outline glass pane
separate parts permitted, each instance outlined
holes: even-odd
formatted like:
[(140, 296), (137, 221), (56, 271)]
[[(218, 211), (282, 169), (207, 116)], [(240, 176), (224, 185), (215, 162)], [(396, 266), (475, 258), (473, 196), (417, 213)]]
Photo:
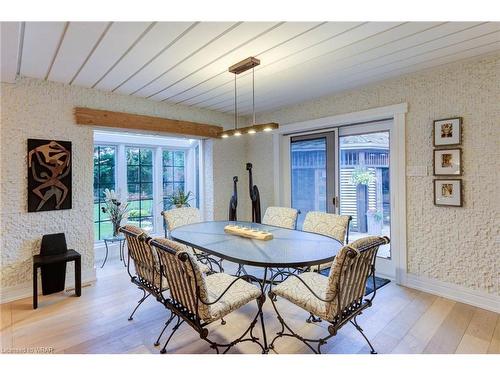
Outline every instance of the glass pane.
[(100, 220), (102, 221), (106, 220), (110, 220), (110, 218), (109, 213), (106, 213), (102, 212), (102, 208), (107, 206), (106, 205), (105, 203), (100, 203), (100, 205), (98, 207), (100, 211), (99, 213), (100, 215)]
[(113, 233), (113, 226), (111, 222), (109, 221), (105, 221), (100, 223), (100, 227), (101, 233), (100, 238), (101, 240), (107, 237), (112, 237)]
[(174, 181), (179, 182), (183, 182), (184, 180), (184, 167), (174, 167)]
[(174, 183), (173, 188), (174, 192), (176, 192), (176, 193), (180, 191), (184, 192), (185, 191), (184, 188), (184, 183)]
[(127, 148), (126, 150), (127, 164), (130, 165), (138, 165), (139, 163), (139, 149), (137, 148)]
[(173, 183), (164, 183), (163, 186), (163, 196), (170, 196), (172, 195), (174, 190), (173, 189)]
[(152, 182), (153, 180), (153, 167), (151, 166), (142, 166), (141, 164), (140, 173), (141, 183), (148, 182)]
[[(390, 237), (390, 202), (389, 157), (390, 153), (389, 146), (389, 132), (372, 133), (339, 137), (341, 158), (340, 173), (340, 214), (352, 216), (349, 238), (350, 242), (367, 235), (386, 235)], [(378, 256), (390, 258), (390, 244), (379, 247)]]
[(99, 235), (99, 223), (94, 223), (94, 241), (98, 241), (100, 240)]
[(174, 165), (177, 166), (184, 166), (184, 151), (176, 151), (174, 154)]
[(173, 172), (173, 168), (171, 167), (164, 167), (163, 176), (163, 181), (164, 183), (168, 182), (172, 182), (174, 177)]
[(138, 200), (140, 196), (139, 197), (140, 185), (138, 184), (128, 184), (128, 200), (131, 201)]
[(100, 184), (114, 184), (115, 177), (114, 170), (114, 165), (108, 166), (110, 165), (102, 165), (100, 168)]
[(153, 184), (151, 183), (144, 183), (146, 184), (141, 184), (141, 198), (144, 199), (153, 199)]
[(134, 183), (139, 182), (139, 167), (137, 166), (127, 166), (127, 182), (130, 183)]
[(292, 207), (298, 209), (301, 213), (298, 218), (297, 228), (301, 228), (304, 218), (308, 211), (321, 211), (326, 212), (327, 208), (326, 201), (326, 154), (327, 150), (326, 143), (326, 138), (321, 138), (292, 141), (291, 146), (291, 203)]
[(163, 151), (163, 165), (166, 166), (172, 166), (173, 164), (173, 152), (171, 151)]
[(149, 232), (153, 230), (153, 221), (152, 217), (148, 217), (146, 218), (141, 218), (140, 227)]
[(152, 165), (152, 150), (150, 149), (140, 149), (140, 164), (143, 165)]

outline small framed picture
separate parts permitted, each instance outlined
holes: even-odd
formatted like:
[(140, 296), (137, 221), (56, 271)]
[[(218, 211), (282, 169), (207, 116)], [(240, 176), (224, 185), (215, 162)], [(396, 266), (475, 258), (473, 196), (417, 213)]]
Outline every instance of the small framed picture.
[(460, 176), (462, 173), (462, 150), (458, 148), (454, 149), (435, 149), (434, 152), (434, 168), (433, 168), (435, 176)]
[(456, 179), (434, 179), (434, 204), (437, 206), (447, 206), (462, 207), (462, 180)]
[(462, 120), (461, 116), (456, 118), (444, 119), (434, 121), (434, 130), (433, 128), (434, 136), (434, 146), (442, 146), (461, 145), (461, 134)]

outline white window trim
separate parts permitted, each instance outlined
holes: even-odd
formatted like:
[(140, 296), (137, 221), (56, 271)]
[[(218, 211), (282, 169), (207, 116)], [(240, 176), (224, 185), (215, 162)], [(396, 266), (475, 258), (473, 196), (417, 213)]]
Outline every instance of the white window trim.
[(391, 248), (395, 263), (395, 281), (399, 284), (406, 284), (407, 273), (406, 218), (406, 174), (405, 119), (408, 108), (407, 102), (393, 105), (349, 113), (292, 123), (281, 126), (273, 135), (274, 167), (274, 205), (284, 205), (285, 189), (289, 188), (285, 174), (287, 170), (285, 164), (287, 159), (285, 154), (290, 145), (285, 144), (286, 135), (292, 133), (309, 132), (319, 130), (323, 131), (343, 126), (392, 118), (394, 126), (393, 131), (394, 142), (391, 146), (391, 152), (394, 156), (392, 168), (394, 168), (394, 181), (391, 181), (391, 188), (394, 192), (395, 200), (391, 220), (393, 224), (391, 236)]
[[(126, 147), (136, 147), (153, 149), (153, 218), (154, 232), (150, 234), (153, 236), (164, 236), (163, 221), (161, 214), (163, 207), (163, 180), (162, 153), (165, 148), (171, 151), (186, 151), (186, 158), (184, 168), (186, 186), (186, 190), (195, 190), (195, 181), (193, 172), (195, 165), (195, 146), (199, 145), (199, 154), (200, 174), (199, 178), (200, 188), (200, 198), (199, 196), (200, 207), (203, 207), (204, 197), (203, 178), (202, 173), (203, 159), (202, 144), (201, 140), (143, 135), (127, 133), (120, 133), (101, 131), (94, 131), (94, 146), (116, 146), (115, 169), (115, 190), (120, 192), (122, 198), (126, 196), (127, 188)], [(103, 245), (103, 240), (95, 241), (95, 247), (99, 247)], [(188, 175), (190, 176), (192, 181), (189, 181)]]

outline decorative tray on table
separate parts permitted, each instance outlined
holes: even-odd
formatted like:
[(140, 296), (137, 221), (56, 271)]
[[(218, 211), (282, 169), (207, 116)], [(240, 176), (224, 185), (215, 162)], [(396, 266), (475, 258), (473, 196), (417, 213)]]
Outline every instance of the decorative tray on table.
[(226, 233), (243, 237), (254, 239), (267, 241), (273, 239), (273, 234), (269, 232), (256, 229), (249, 227), (234, 225), (227, 225), (223, 228)]

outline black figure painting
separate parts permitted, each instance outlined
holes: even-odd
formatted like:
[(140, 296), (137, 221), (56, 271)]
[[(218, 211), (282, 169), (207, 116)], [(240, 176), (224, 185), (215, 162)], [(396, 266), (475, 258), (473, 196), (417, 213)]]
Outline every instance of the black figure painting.
[(230, 200), (229, 207), (229, 211), (228, 220), (231, 221), (237, 221), (237, 206), (238, 202), (237, 195), (237, 187), (238, 177), (234, 175), (233, 180), (233, 194)]
[(72, 174), (71, 167), (72, 163), (71, 146), (71, 142), (50, 140), (28, 139), (28, 212), (33, 212), (63, 209), (70, 209), (72, 206)]
[(252, 203), (252, 222), (261, 223), (261, 215), (260, 198), (259, 191), (256, 185), (253, 185), (252, 170), (252, 164), (247, 162), (246, 168), (249, 172), (249, 188), (250, 196)]

